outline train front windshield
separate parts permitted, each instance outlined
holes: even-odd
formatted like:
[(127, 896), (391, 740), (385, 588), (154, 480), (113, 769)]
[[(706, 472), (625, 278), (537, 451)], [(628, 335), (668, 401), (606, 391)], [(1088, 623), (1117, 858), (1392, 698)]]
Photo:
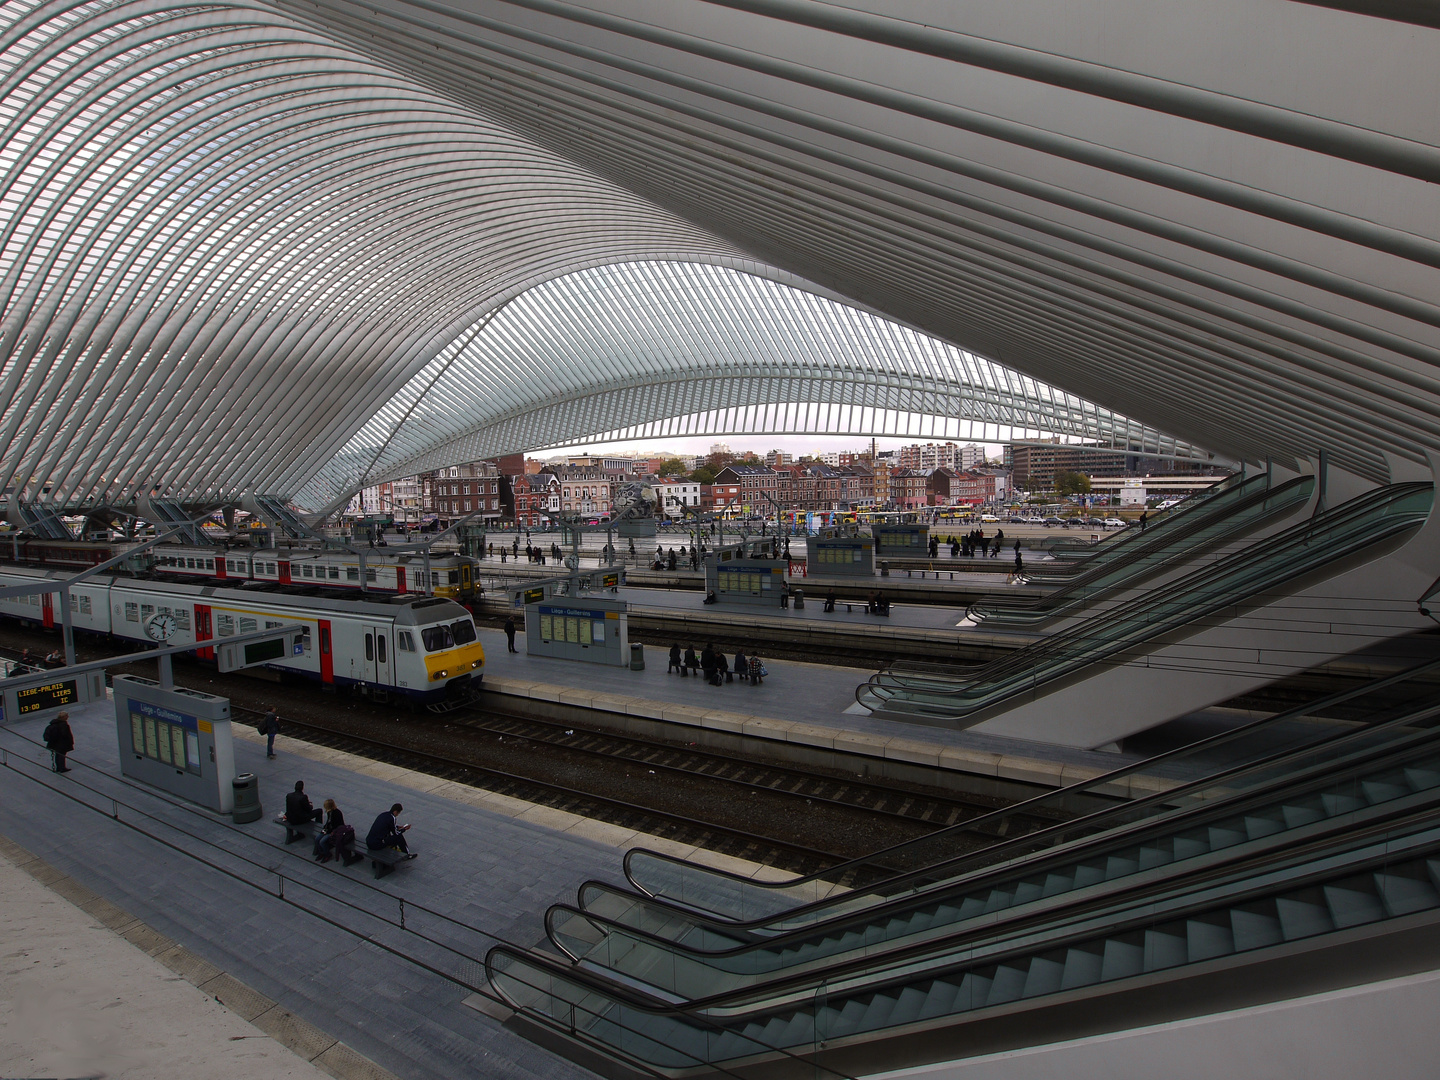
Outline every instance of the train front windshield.
[(420, 633), (427, 652), (435, 652), (476, 641), (476, 632), (473, 623), (467, 620), (462, 620), (451, 624), (443, 624), (422, 628)]

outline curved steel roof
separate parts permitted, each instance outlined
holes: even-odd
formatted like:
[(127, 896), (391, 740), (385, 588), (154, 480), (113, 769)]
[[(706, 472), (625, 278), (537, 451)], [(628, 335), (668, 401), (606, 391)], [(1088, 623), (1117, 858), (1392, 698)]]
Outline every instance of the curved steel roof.
[[(811, 0), (597, 1), (270, 0), (251, 2), (9, 0), (0, 10), (0, 486), (61, 502), (120, 501), (149, 490), (183, 498), (327, 491), (453, 457), (694, 423), (708, 430), (935, 431), (973, 421), (1159, 446), (1159, 430), (1233, 458), (1305, 458), (1318, 452), (1378, 480), (1392, 460), (1440, 451), (1436, 207), (1435, 30), (1282, 0), (1157, 5), (1136, 0), (990, 5), (897, 0), (880, 12)], [(709, 377), (716, 350), (738, 346), (746, 380)], [(586, 307), (595, 294), (625, 282), (618, 308)]]

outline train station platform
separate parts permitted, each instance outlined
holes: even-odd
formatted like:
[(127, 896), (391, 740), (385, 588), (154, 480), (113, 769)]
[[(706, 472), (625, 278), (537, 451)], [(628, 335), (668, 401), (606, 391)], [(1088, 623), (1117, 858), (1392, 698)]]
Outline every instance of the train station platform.
[[(730, 641), (752, 637), (763, 648), (766, 643), (801, 643), (812, 648), (819, 644), (845, 650), (875, 653), (877, 641), (882, 651), (918, 659), (937, 657), (986, 660), (1036, 641), (1036, 635), (1024, 632), (993, 631), (964, 622), (969, 601), (935, 595), (923, 603), (892, 602), (888, 617), (868, 614), (863, 600), (837, 600), (833, 613), (824, 611), (824, 591), (806, 591), (803, 607), (760, 606), (735, 603), (704, 604), (701, 592), (687, 589), (646, 588), (629, 585), (591, 595), (626, 601), (632, 626), (667, 635), (695, 638), (698, 649), (706, 635)], [(495, 617), (516, 613), (505, 594), (492, 593), (488, 602), (476, 610)]]
[[(50, 772), (37, 720), (0, 727), (0, 935), (8, 992), (0, 1008), (0, 1075), (223, 1078), (336, 1076), (344, 1080), (425, 1080), (480, 1076), (505, 1080), (583, 1080), (592, 1074), (521, 1036), (490, 1001), (481, 959), (496, 940), (532, 946), (543, 938), (542, 912), (587, 876), (619, 882), (620, 851), (636, 844), (705, 860), (741, 873), (765, 873), (759, 866), (283, 737), (272, 761), (254, 732), (236, 724), (236, 769), (258, 775), (264, 815), (244, 826), (121, 776), (112, 707), (107, 701), (71, 711), (76, 746), (68, 775)], [(348, 869), (314, 863), (307, 842), (288, 846), (273, 819), (298, 778), (316, 803), (334, 797), (362, 836), (376, 813), (400, 801), (418, 858), (375, 882), (366, 861)]]
[[(667, 674), (667, 649), (646, 647), (644, 670), (526, 655), (523, 631), (516, 636), (517, 653), (508, 653), (503, 632), (480, 631), (486, 654), (485, 694), (497, 707), (545, 713), (569, 711), (602, 726), (625, 728), (642, 722), (683, 740), (710, 733), (770, 741), (771, 750), (791, 758), (811, 752), (883, 773), (876, 763), (900, 763), (1050, 787), (1100, 775), (1138, 758), (1138, 754), (1087, 751), (873, 718), (855, 703), (854, 689), (871, 675), (871, 670), (770, 659), (760, 652), (770, 674), (759, 687), (735, 682), (716, 687), (699, 678)], [(1134, 776), (1118, 794), (1130, 794), (1157, 781)], [(682, 647), (693, 644), (698, 655), (708, 639), (693, 635), (676, 639)], [(763, 642), (765, 630), (756, 628), (754, 638)]]

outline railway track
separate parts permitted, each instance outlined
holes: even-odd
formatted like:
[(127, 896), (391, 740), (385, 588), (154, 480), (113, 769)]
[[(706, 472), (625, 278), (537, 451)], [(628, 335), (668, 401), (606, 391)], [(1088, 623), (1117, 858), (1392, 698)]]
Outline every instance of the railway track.
[[(443, 755), (394, 742), (347, 732), (309, 721), (286, 719), (287, 728), (299, 727), (308, 733), (305, 741), (362, 756), (623, 827), (797, 873), (812, 873), (845, 860), (844, 856), (670, 812), (499, 769), (459, 755)], [(257, 717), (262, 715), (256, 710), (232, 706), (232, 712)]]

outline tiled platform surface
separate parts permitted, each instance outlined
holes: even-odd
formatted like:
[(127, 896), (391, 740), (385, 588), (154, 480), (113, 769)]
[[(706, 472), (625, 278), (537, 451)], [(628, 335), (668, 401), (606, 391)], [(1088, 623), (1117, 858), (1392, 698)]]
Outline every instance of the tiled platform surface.
[[(478, 959), (498, 939), (529, 947), (543, 938), (542, 913), (554, 901), (573, 898), (575, 887), (588, 877), (620, 881), (621, 844), (633, 842), (664, 849), (665, 843), (581, 819), (375, 763), (362, 764), (335, 751), (280, 740), (278, 759), (266, 761), (260, 741), (241, 728), (236, 743), (237, 769), (258, 774), (265, 816), (243, 827), (120, 778), (112, 708), (107, 702), (72, 712), (77, 744), (68, 776), (50, 773), (37, 742), (43, 723), (22, 721), (0, 730), (7, 767), (0, 770), (0, 834), (317, 1029), (405, 1080), (459, 1077), (574, 1080), (591, 1074), (527, 1041), (464, 1003), (471, 990), (386, 951), (400, 949), (483, 988), (483, 970), (394, 926), (404, 898), (407, 926)], [(397, 800), (403, 804), (418, 859), (375, 883), (365, 862), (347, 870), (312, 862), (306, 845), (283, 846), (283, 831), (270, 821), (298, 778), (316, 802), (334, 796), (362, 834), (375, 814)], [(743, 872), (753, 865), (718, 858), (713, 861)], [(414, 905), (424, 905), (458, 923), (437, 919)]]
[[(717, 688), (699, 679), (668, 674), (666, 650), (646, 647), (644, 671), (526, 655), (523, 632), (516, 635), (518, 654), (508, 654), (502, 632), (480, 631), (486, 651), (486, 689), (515, 698), (547, 701), (700, 727), (1015, 780), (1055, 786), (1100, 775), (1137, 758), (1116, 753), (1084, 751), (931, 727), (877, 720), (862, 712), (846, 712), (855, 705), (854, 690), (872, 673), (868, 670), (765, 659), (770, 676), (758, 687), (733, 682)], [(1139, 775), (1124, 781), (1117, 794), (1142, 794), (1169, 782)], [(699, 653), (705, 641), (692, 641)]]
[(258, 1076), (273, 1080), (321, 1080), (327, 1075), (384, 1077), (370, 1061), (357, 1073), (344, 1066), (358, 1055), (252, 991), (236, 994), (234, 980), (8, 840), (0, 836), (0, 974), (0, 1076), (103, 1076), (127, 1080), (233, 1080)]

